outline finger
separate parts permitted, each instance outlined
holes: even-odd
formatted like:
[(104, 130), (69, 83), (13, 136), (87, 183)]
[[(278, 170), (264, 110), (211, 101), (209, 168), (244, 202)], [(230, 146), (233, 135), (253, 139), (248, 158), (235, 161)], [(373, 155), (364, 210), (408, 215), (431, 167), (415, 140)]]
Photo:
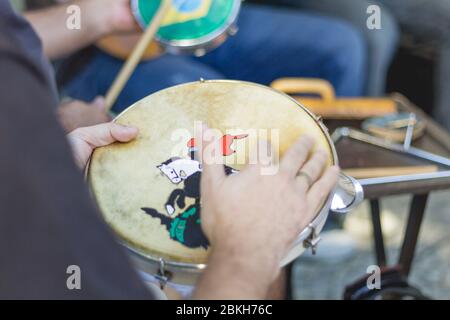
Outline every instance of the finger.
[(220, 147), (219, 142), (212, 134), (208, 134), (209, 128), (205, 125), (197, 126), (195, 134), (196, 138), (196, 141), (201, 142), (200, 146), (196, 146), (200, 149), (198, 153), (199, 160), (202, 164), (202, 180), (203, 190), (206, 190), (210, 188), (214, 187), (215, 183), (222, 181), (225, 177), (224, 167), (222, 162), (216, 160), (215, 154), (220, 154)]
[(93, 100), (91, 104), (101, 111), (105, 111), (106, 109), (106, 104), (105, 100), (102, 96), (98, 96)]
[(111, 135), (115, 141), (124, 142), (128, 142), (136, 138), (139, 132), (137, 128), (133, 127), (126, 126), (111, 122), (110, 125), (110, 129)]
[(108, 114), (107, 110), (106, 101), (104, 97), (100, 96), (96, 97), (92, 103), (91, 103), (94, 108), (101, 112), (101, 116), (102, 115), (105, 122), (108, 122), (112, 120), (111, 116)]
[(328, 155), (326, 151), (322, 150), (318, 150), (318, 151), (314, 153), (312, 157), (307, 161), (300, 171), (306, 175), (300, 175), (296, 178), (298, 186), (303, 190), (307, 190), (313, 183), (317, 181), (323, 172), (323, 171), (328, 159)]
[(265, 139), (258, 139), (256, 153), (257, 151), (256, 160), (251, 155), (249, 161), (242, 171), (246, 171), (255, 172), (256, 169), (261, 175), (274, 175), (278, 173), (279, 169), (279, 157), (278, 148), (274, 148), (274, 147), (270, 141)]
[(314, 144), (314, 140), (308, 136), (303, 136), (296, 141), (286, 152), (280, 164), (280, 169), (286, 171), (293, 176), (296, 176), (300, 168), (302, 167), (308, 156), (310, 151)]
[(311, 207), (315, 210), (323, 203), (330, 193), (335, 187), (337, 183), (340, 170), (338, 166), (333, 166), (328, 168), (320, 179), (312, 185), (307, 194), (307, 200)]
[(117, 141), (122, 142), (128, 142), (136, 138), (138, 133), (138, 129), (133, 127), (124, 126), (113, 122), (108, 122), (110, 123), (106, 123), (88, 127), (79, 128), (72, 133), (88, 143), (94, 147), (100, 147), (105, 146)]

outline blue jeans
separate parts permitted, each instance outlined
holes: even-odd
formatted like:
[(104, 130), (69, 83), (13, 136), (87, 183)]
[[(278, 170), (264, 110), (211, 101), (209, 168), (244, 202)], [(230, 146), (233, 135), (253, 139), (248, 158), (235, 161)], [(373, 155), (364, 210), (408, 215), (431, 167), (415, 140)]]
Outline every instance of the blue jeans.
[[(319, 13), (325, 16), (339, 18), (353, 25), (364, 37), (367, 47), (367, 81), (364, 92), (365, 95), (374, 96), (385, 95), (386, 87), (386, 79), (389, 67), (396, 51), (399, 34), (398, 26), (394, 18), (387, 9), (381, 7), (381, 23), (382, 29), (378, 30), (369, 30), (366, 25), (368, 16), (366, 11), (369, 5), (379, 3), (372, 0), (313, 0), (269, 0), (269, 2), (282, 3), (282, 4), (291, 5), (311, 13)], [(397, 3), (399, 0), (394, 1), (390, 0), (385, 3)], [(406, 0), (408, 3), (412, 0)]]
[[(328, 79), (334, 86), (338, 96), (357, 96), (362, 94), (366, 79), (365, 64), (365, 46), (360, 34), (348, 24), (336, 20), (294, 10), (278, 9), (262, 6), (248, 4), (243, 6), (238, 23), (239, 32), (220, 47), (200, 58), (177, 56), (167, 54), (153, 60), (142, 62), (138, 67), (112, 109), (118, 112), (144, 97), (158, 90), (174, 85), (201, 79), (233, 79), (251, 81), (268, 85), (272, 81), (280, 77), (311, 77)], [(63, 90), (63, 95), (86, 101), (90, 101), (99, 95), (104, 95), (124, 63), (98, 50), (90, 62)]]

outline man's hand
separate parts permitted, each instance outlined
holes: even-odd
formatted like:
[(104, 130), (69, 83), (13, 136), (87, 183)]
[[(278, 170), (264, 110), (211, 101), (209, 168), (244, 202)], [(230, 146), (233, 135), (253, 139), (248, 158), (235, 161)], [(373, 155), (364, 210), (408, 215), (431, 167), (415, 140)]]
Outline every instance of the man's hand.
[(90, 126), (111, 121), (111, 119), (107, 113), (105, 103), (103, 98), (100, 97), (95, 99), (92, 103), (88, 104), (81, 101), (74, 100), (67, 103), (62, 104), (57, 111), (60, 122), (66, 132), (70, 132), (78, 128)]
[(112, 122), (89, 127), (79, 128), (67, 135), (67, 137), (77, 164), (82, 169), (84, 169), (91, 155), (95, 148), (105, 146), (117, 142), (129, 142), (137, 137), (138, 131), (136, 128), (124, 126)]
[(92, 18), (97, 24), (97, 30), (101, 30), (102, 35), (106, 35), (112, 33), (123, 33), (136, 31), (140, 29), (131, 11), (130, 2), (129, 0), (83, 0), (87, 10), (91, 13), (96, 15)]
[[(297, 236), (313, 219), (319, 208), (336, 184), (339, 171), (338, 167), (325, 168), (327, 161), (327, 152), (318, 151), (310, 155), (314, 142), (310, 137), (302, 137), (286, 153), (279, 165), (278, 172), (272, 175), (261, 175), (261, 165), (250, 165), (239, 173), (231, 176), (225, 176), (223, 164), (211, 164), (211, 159), (204, 161), (208, 154), (203, 153), (203, 170), (201, 184), (202, 208), (202, 226), (213, 247), (208, 268), (211, 272), (204, 274), (196, 296), (225, 299), (230, 298), (264, 298), (269, 287), (278, 274), (280, 263), (287, 253), (289, 247)], [(203, 151), (207, 146), (209, 141), (203, 141)], [(305, 173), (298, 176), (299, 171)], [(198, 141), (203, 137), (197, 137)]]

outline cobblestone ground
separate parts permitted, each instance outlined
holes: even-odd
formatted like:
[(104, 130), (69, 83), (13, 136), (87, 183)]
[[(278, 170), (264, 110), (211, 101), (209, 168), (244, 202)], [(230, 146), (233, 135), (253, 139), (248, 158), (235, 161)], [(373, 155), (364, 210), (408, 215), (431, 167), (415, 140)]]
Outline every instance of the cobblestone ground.
[[(298, 299), (341, 299), (344, 287), (364, 275), (368, 266), (374, 264), (374, 257), (368, 211), (368, 204), (364, 203), (347, 217), (345, 229), (352, 237), (357, 245), (354, 253), (343, 261), (333, 262), (325, 259), (302, 257), (295, 262), (293, 272), (293, 298)], [(410, 283), (421, 290), (426, 295), (435, 299), (450, 299), (450, 191), (434, 193), (430, 196), (410, 276)], [(401, 196), (386, 198), (382, 201), (382, 220), (387, 248), (388, 264), (392, 265), (397, 259), (404, 230), (410, 197)]]

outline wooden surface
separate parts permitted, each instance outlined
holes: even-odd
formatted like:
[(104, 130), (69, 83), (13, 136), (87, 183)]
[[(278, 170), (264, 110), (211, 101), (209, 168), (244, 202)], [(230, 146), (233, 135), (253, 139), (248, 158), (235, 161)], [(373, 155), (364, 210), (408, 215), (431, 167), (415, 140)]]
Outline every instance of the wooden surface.
[(325, 119), (365, 119), (371, 117), (380, 116), (397, 112), (397, 104), (389, 98), (368, 98), (364, 97), (352, 98), (337, 98), (333, 87), (330, 82), (322, 79), (308, 78), (281, 78), (272, 82), (270, 86), (275, 89), (290, 95), (315, 114)]
[(298, 101), (314, 113), (325, 119), (366, 119), (370, 117), (384, 116), (396, 112), (395, 103), (389, 99), (373, 99), (345, 98), (338, 99), (328, 102), (322, 99), (299, 97), (295, 97)]
[(356, 179), (371, 178), (376, 178), (382, 176), (393, 176), (413, 174), (426, 173), (435, 172), (439, 171), (439, 167), (435, 165), (413, 166), (396, 166), (390, 167), (384, 166), (380, 167), (350, 168), (344, 169), (344, 173), (351, 176)]
[[(344, 169), (349, 168), (409, 166), (425, 166), (435, 164), (428, 161), (415, 158), (384, 149), (347, 138), (342, 138), (336, 145), (341, 167)], [(414, 112), (426, 121), (427, 127), (425, 131), (425, 135), (413, 143), (414, 146), (436, 154), (450, 158), (450, 135), (428, 116), (418, 107), (413, 105), (401, 95), (395, 94), (393, 97), (402, 109), (410, 112)], [(366, 187), (364, 188), (366, 198), (375, 198), (397, 194), (413, 194), (425, 193), (436, 190), (446, 189), (450, 189), (450, 178), (442, 178), (440, 179), (426, 180), (404, 183), (397, 183)], [(331, 120), (325, 123), (332, 133), (336, 128), (346, 126), (360, 129), (361, 121), (356, 121)], [(450, 168), (446, 168), (441, 166), (439, 170), (449, 170)]]

